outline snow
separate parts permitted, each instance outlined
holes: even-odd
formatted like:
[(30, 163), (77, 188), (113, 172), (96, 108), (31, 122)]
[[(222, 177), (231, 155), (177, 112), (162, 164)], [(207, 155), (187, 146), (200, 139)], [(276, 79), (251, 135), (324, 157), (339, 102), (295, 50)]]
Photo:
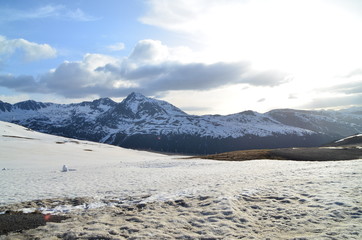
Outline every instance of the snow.
[[(153, 157), (163, 158), (163, 155), (126, 149), (121, 148), (109, 145), (60, 137), (52, 135), (40, 133), (31, 130), (11, 123), (4, 122), (0, 122), (1, 143), (0, 148), (2, 153), (1, 160), (1, 164), (9, 168), (16, 170), (20, 165), (22, 169), (33, 168), (52, 168), (57, 167), (60, 171), (62, 166), (66, 165), (70, 168), (86, 165), (95, 165), (113, 163), (136, 157), (143, 159)], [(103, 158), (107, 155), (106, 159)]]
[[(0, 169), (5, 169), (0, 172), (0, 183), (2, 190), (0, 205), (3, 205), (38, 199), (69, 197), (93, 197), (95, 206), (103, 206), (99, 199), (121, 199), (130, 196), (149, 196), (143, 202), (164, 201), (187, 196), (210, 195), (231, 197), (241, 193), (258, 191), (271, 183), (280, 184), (284, 175), (289, 174), (296, 182), (304, 178), (303, 174), (310, 172), (319, 176), (329, 174), (324, 168), (339, 172), (333, 168), (343, 164), (343, 169), (349, 169), (355, 171), (362, 168), (361, 161), (352, 161), (340, 163), (311, 163), (263, 160), (243, 162), (226, 162), (196, 159), (185, 159), (181, 156), (171, 156), (141, 151), (131, 150), (99, 143), (64, 138), (35, 132), (14, 124), (4, 122), (0, 122)], [(42, 209), (46, 212), (59, 212), (70, 211), (72, 207), (68, 206), (61, 206), (57, 209)], [(69, 171), (62, 171), (64, 164)]]
[(262, 116), (251, 117), (245, 116), (238, 117), (230, 116), (217, 117), (209, 116), (200, 117), (198, 116), (181, 116), (166, 116), (162, 118), (155, 118), (147, 117), (137, 121), (120, 121), (118, 131), (129, 135), (147, 133), (153, 132), (158, 135), (177, 134), (185, 134), (198, 135), (206, 137), (222, 138), (231, 137), (235, 138), (249, 134), (259, 136), (270, 136), (274, 134), (295, 134), (300, 136), (313, 134), (313, 132), (311, 131), (299, 128), (287, 126), (277, 122), (269, 121), (265, 121)]
[[(185, 113), (176, 107), (171, 104), (161, 100), (158, 100), (146, 97), (143, 95), (139, 93), (132, 93), (121, 103), (125, 104), (127, 108), (131, 110), (134, 114), (140, 113), (141, 111), (140, 106), (146, 103), (150, 103), (155, 106), (159, 106), (160, 108), (164, 110), (163, 114), (170, 115), (186, 115)], [(145, 117), (147, 116), (143, 116), (141, 117)]]
[[(306, 162), (261, 160), (238, 162), (227, 162), (197, 159), (186, 159), (181, 156), (171, 156), (141, 151), (130, 150), (104, 144), (59, 137), (35, 132), (11, 123), (0, 122), (0, 170), (0, 184), (1, 188), (0, 207), (7, 205), (6, 209), (21, 210), (25, 212), (40, 211), (45, 214), (65, 214), (72, 218), (60, 223), (48, 223), (43, 227), (19, 233), (11, 233), (3, 239), (51, 239), (69, 232), (78, 237), (93, 239), (97, 238), (114, 239), (113, 234), (123, 234), (124, 238), (149, 239), (148, 233), (156, 234), (150, 239), (163, 239), (164, 234), (170, 234), (168, 239), (185, 239), (192, 233), (200, 233), (192, 238), (209, 236), (214, 239), (227, 239), (242, 235), (247, 239), (266, 239), (329, 238), (330, 234), (336, 232), (336, 238), (357, 239), (361, 236), (361, 195), (362, 161)], [(141, 210), (126, 210), (142, 205), (146, 207)], [(73, 204), (76, 197), (87, 200)], [(122, 228), (136, 230), (123, 233)], [(64, 164), (68, 171), (62, 171)], [(20, 203), (25, 201), (33, 201), (29, 203)]]
[[(345, 136), (350, 135), (356, 132), (362, 132), (361, 124), (362, 120), (362, 116), (361, 112), (355, 111), (359, 108), (351, 108), (349, 109), (341, 110), (337, 111), (331, 110), (309, 111), (303, 110), (281, 109), (272, 110), (264, 115), (277, 119), (281, 119), (280, 121), (284, 123), (285, 119), (289, 118), (293, 119), (291, 125), (295, 124), (300, 121), (304, 123), (299, 125), (316, 132), (331, 134), (336, 134), (339, 130), (337, 129), (343, 129), (345, 130), (338, 133)], [(347, 128), (350, 131), (346, 132)]]
[[(107, 116), (108, 111), (113, 109), (112, 106), (102, 104), (107, 101), (99, 101), (100, 103), (96, 109), (92, 108), (89, 103), (79, 104), (48, 104), (47, 106), (36, 111), (13, 108), (11, 112), (0, 112), (0, 120), (17, 123), (26, 126), (30, 126), (33, 124), (39, 129), (39, 125), (43, 127), (45, 132), (50, 126), (55, 126), (59, 127), (74, 124), (75, 119), (82, 118), (82, 122), (94, 126), (94, 135), (98, 134), (102, 136), (99, 142), (104, 142), (114, 134), (119, 133), (130, 135), (141, 134), (154, 134), (158, 135), (177, 134), (187, 134), (204, 137), (221, 138), (225, 138), (229, 137), (236, 138), (248, 135), (252, 135), (264, 137), (276, 134), (291, 134), (301, 136), (314, 134), (314, 132), (304, 129), (286, 125), (274, 120), (266, 115), (249, 111), (241, 113), (224, 116), (212, 115), (199, 116), (193, 115), (188, 115), (176, 107), (164, 101), (148, 98), (138, 93), (132, 93), (121, 103), (135, 114), (137, 114), (137, 118), (123, 118), (116, 115)], [(106, 119), (114, 121), (114, 125), (118, 126), (117, 130), (97, 122), (100, 116), (104, 116)], [(143, 111), (142, 107), (146, 102), (159, 111), (154, 115), (149, 115), (147, 111)]]
[[(148, 152), (125, 149), (109, 145), (54, 136), (35, 132), (20, 126), (5, 122), (0, 122), (0, 170), (0, 184), (1, 188), (0, 207), (10, 204), (17, 204), (15, 209), (27, 212), (40, 211), (45, 214), (66, 214), (72, 218), (60, 223), (48, 223), (43, 227), (18, 233), (12, 233), (0, 239), (52, 239), (56, 236), (64, 236), (68, 233), (81, 238), (115, 239), (114, 234), (123, 234), (124, 238), (147, 239), (186, 239), (194, 232), (193, 238), (227, 239), (243, 236), (247, 239), (329, 239), (332, 234), (335, 238), (359, 239), (362, 233), (360, 226), (362, 222), (361, 193), (362, 161), (358, 160), (337, 162), (303, 162), (262, 160), (238, 162), (229, 162), (195, 159), (186, 159), (181, 156), (170, 156)], [(65, 199), (77, 197), (87, 199), (86, 203), (73, 204)], [(146, 204), (145, 210), (126, 210), (137, 205)], [(19, 204), (25, 201), (34, 201), (30, 204)], [(187, 206), (177, 205), (183, 200)], [(135, 230), (123, 232), (122, 228)], [(62, 171), (65, 164), (68, 171)], [(169, 234), (169, 238), (164, 238), (165, 234)]]
[(355, 134), (357, 135), (353, 135), (339, 140), (338, 140), (334, 142), (337, 143), (345, 141), (352, 138), (358, 137), (362, 137), (362, 134)]

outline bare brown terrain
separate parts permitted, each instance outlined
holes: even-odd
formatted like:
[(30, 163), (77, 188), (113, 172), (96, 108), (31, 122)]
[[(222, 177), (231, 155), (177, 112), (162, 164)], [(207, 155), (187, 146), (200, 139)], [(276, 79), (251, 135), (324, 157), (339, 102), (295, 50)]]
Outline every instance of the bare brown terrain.
[(321, 148), (295, 148), (273, 149), (260, 149), (252, 150), (236, 151), (217, 154), (201, 156), (199, 156), (196, 158), (219, 160), (230, 161), (240, 161), (261, 159), (282, 160), (310, 161), (334, 161), (343, 160), (362, 159), (362, 149), (357, 147), (340, 147), (336, 148), (328, 147), (323, 147)]
[(322, 147), (306, 148), (291, 148), (269, 149), (262, 149), (248, 150), (228, 152), (217, 154), (201, 156), (197, 156), (196, 158), (230, 161), (240, 161), (261, 159), (282, 160), (309, 161), (334, 161), (347, 160), (362, 159), (362, 134), (357, 134), (352, 136), (351, 136), (329, 144)]

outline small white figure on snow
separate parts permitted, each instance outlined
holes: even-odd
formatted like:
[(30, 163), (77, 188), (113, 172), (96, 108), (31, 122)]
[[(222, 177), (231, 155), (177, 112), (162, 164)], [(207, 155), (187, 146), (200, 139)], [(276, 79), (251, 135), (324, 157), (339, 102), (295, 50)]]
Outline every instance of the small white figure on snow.
[(65, 165), (63, 165), (62, 172), (67, 172), (68, 171), (68, 167)]

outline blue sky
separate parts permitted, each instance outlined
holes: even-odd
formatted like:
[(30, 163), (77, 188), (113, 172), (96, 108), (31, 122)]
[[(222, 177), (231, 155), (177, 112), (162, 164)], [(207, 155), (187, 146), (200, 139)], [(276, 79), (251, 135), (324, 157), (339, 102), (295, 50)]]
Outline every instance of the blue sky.
[[(0, 11), (2, 16), (1, 23), (2, 35), (9, 39), (17, 39), (21, 38), (34, 43), (43, 44), (48, 44), (52, 47), (57, 50), (57, 57), (53, 58), (49, 58), (41, 62), (33, 62), (24, 64), (21, 69), (14, 65), (22, 64), (19, 57), (13, 56), (10, 60), (14, 60), (11, 64), (7, 64), (8, 69), (17, 74), (38, 74), (55, 67), (63, 61), (76, 61), (82, 58), (85, 53), (103, 53), (114, 56), (128, 55), (135, 44), (143, 37), (152, 38), (162, 34), (160, 30), (143, 24), (136, 20), (144, 10), (144, 3), (140, 1), (130, 1), (108, 0), (103, 3), (94, 0), (86, 1), (31, 1), (17, 0), (13, 1), (1, 1), (2, 9)], [(122, 53), (110, 51), (107, 46), (115, 44), (121, 42), (126, 46)], [(34, 69), (31, 64), (38, 64)]]
[(362, 19), (362, 2), (357, 0), (200, 0), (113, 0), (97, 1), (93, 0), (53, 1), (0, 0), (0, 100), (12, 103), (29, 99), (65, 103), (109, 97), (119, 101), (133, 91), (168, 101), (190, 113), (199, 114), (215, 113), (228, 114), (250, 109), (262, 112), (277, 108), (319, 109), (324, 108), (336, 109), (362, 105)]

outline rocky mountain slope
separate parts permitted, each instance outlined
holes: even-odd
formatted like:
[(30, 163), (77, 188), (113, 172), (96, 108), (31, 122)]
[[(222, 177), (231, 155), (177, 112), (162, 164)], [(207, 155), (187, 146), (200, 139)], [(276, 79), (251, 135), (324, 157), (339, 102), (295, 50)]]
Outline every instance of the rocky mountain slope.
[(318, 146), (349, 135), (362, 132), (362, 111), (319, 111), (275, 110), (262, 114), (252, 111), (247, 111), (224, 116), (218, 115), (206, 115), (202, 116), (190, 115), (167, 102), (145, 97), (138, 93), (132, 93), (121, 102), (117, 103), (108, 98), (103, 98), (89, 102), (84, 102), (76, 104), (60, 104), (36, 102), (31, 100), (14, 104), (5, 103), (0, 101), (0, 120), (16, 123), (38, 131), (62, 136), (107, 143), (123, 147), (159, 151), (198, 154), (204, 154), (247, 149)]
[(334, 147), (352, 147), (360, 149), (362, 149), (362, 134), (356, 134), (336, 141), (325, 146)]
[(265, 114), (266, 115), (282, 123), (287, 125), (301, 128), (310, 130), (318, 133), (322, 133), (326, 134), (335, 139), (352, 135), (361, 132), (362, 120), (362, 108), (350, 108), (352, 109), (337, 111), (307, 111), (303, 110), (283, 109), (273, 110)]

